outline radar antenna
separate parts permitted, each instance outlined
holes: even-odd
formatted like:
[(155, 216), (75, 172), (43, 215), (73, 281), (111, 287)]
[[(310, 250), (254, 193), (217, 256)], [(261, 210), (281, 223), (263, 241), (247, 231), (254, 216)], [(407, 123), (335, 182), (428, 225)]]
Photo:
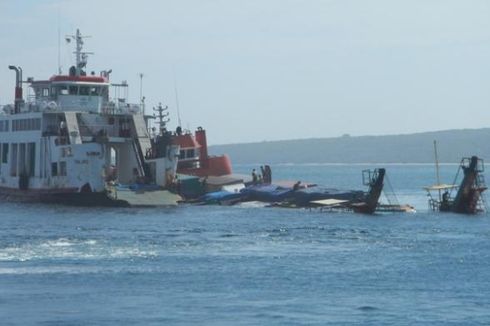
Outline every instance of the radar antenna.
[[(157, 113), (157, 117), (158, 121), (155, 122), (160, 125), (159, 131), (160, 129), (160, 131), (166, 128), (166, 124), (171, 120), (168, 118), (169, 114), (168, 110), (168, 106), (163, 106), (160, 102), (157, 107), (152, 109)], [(155, 117), (155, 112), (154, 115)]]
[(91, 52), (84, 52), (82, 51), (84, 42), (82, 39), (92, 37), (90, 36), (83, 36), (80, 32), (78, 28), (75, 35), (67, 35), (65, 40), (69, 43), (73, 38), (75, 40), (76, 44), (76, 50), (74, 53), (76, 56), (76, 61), (75, 72), (76, 76), (80, 76), (86, 74), (83, 68), (85, 68), (87, 64), (88, 55), (93, 54), (95, 53)]

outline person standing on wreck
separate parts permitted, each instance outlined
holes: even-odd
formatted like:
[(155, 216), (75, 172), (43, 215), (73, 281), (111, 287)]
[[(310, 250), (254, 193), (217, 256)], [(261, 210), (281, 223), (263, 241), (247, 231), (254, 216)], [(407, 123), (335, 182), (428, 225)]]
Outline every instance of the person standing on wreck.
[(293, 191), (296, 191), (300, 189), (301, 185), (301, 181), (297, 181), (293, 186)]
[(264, 182), (268, 184), (270, 184), (272, 182), (271, 169), (269, 165), (265, 165), (263, 174)]
[(252, 171), (252, 182), (254, 185), (257, 184), (258, 178), (256, 172), (256, 171), (254, 168)]

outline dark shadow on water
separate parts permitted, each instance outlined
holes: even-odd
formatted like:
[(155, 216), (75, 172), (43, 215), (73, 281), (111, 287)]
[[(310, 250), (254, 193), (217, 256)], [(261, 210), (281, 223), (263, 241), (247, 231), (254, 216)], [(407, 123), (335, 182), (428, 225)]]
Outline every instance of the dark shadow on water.
[(371, 306), (359, 306), (361, 307), (357, 307), (356, 309), (362, 311), (368, 312), (372, 311), (376, 311), (380, 309), (379, 308)]

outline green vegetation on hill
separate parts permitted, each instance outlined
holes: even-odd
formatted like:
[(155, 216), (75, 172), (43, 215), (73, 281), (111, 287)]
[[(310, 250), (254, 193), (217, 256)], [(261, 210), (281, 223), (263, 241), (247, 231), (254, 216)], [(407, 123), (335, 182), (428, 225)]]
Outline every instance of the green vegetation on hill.
[(272, 164), (283, 163), (430, 163), (434, 161), (433, 141), (437, 139), (439, 158), (440, 162), (451, 163), (459, 163), (461, 157), (476, 155), (485, 159), (490, 157), (490, 128), (483, 129), (472, 129), (440, 131), (401, 135), (371, 136), (345, 136), (333, 138), (268, 141), (257, 143), (234, 144), (210, 146), (209, 150), (212, 155), (226, 154), (230, 156), (233, 163), (241, 164), (252, 163), (268, 163)]

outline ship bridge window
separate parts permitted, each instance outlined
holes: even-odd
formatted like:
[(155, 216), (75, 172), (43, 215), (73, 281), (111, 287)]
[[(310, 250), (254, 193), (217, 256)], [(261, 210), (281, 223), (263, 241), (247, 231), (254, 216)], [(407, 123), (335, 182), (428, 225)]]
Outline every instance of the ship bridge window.
[(5, 121), (0, 121), (0, 132), (5, 132), (9, 131), (9, 121), (7, 120), (3, 120)]
[(90, 91), (90, 88), (87, 86), (80, 86), (79, 91), (79, 95), (86, 96), (88, 96)]
[(69, 95), (77, 95), (78, 93), (78, 86), (71, 85), (73, 86), (69, 86)]
[(70, 94), (68, 92), (68, 87), (64, 85), (58, 87), (58, 94), (61, 95), (66, 95)]
[(20, 119), (12, 120), (12, 131), (23, 131), (36, 130), (40, 130), (41, 128), (41, 119), (37, 118), (33, 118), (29, 119)]
[(187, 152), (187, 158), (194, 158), (195, 154), (195, 153), (194, 149), (188, 149)]

